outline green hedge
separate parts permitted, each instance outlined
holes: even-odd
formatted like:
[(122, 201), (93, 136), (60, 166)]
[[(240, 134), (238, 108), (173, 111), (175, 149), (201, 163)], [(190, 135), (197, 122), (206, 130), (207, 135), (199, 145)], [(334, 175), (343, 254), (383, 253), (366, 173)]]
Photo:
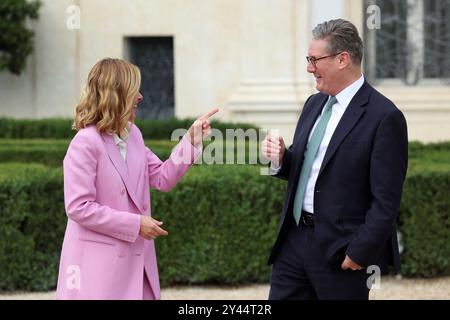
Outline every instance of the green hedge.
[[(61, 167), (70, 139), (0, 139), (0, 163), (9, 162), (32, 163), (38, 163), (54, 167)], [(450, 170), (450, 142), (441, 143), (425, 144), (417, 142), (411, 142), (409, 145), (409, 170), (421, 171), (424, 170), (445, 171)], [(165, 140), (145, 140), (146, 145), (162, 160), (167, 159), (176, 143), (175, 141)], [(259, 159), (255, 152), (259, 153), (259, 144), (255, 146), (253, 142), (246, 141), (245, 154), (245, 163), (249, 164), (249, 154), (252, 154), (252, 159)], [(238, 145), (235, 140), (233, 144), (236, 155)], [(212, 142), (206, 142), (205, 145), (209, 145)], [(232, 140), (225, 143), (232, 143)], [(224, 143), (224, 152), (226, 147)]]
[(0, 290), (47, 290), (54, 287), (57, 276), (56, 267), (59, 262), (59, 254), (66, 221), (63, 212), (62, 174), (57, 170), (53, 170), (37, 165), (19, 165), (15, 164), (6, 166), (0, 164)]
[[(55, 119), (57, 118), (36, 120), (22, 119), (0, 118), (0, 139), (69, 139), (73, 137), (75, 133), (71, 128), (73, 120), (69, 119)], [(195, 119), (180, 119), (170, 118), (172, 119), (154, 120), (136, 120), (136, 124), (140, 129), (145, 139), (161, 139), (170, 140), (173, 130), (183, 128), (188, 129)], [(252, 128), (257, 129), (257, 127), (249, 124), (239, 123), (230, 123), (217, 121), (213, 120), (211, 123), (213, 127), (220, 130), (225, 134), (225, 129), (232, 129), (241, 128), (245, 130)]]
[[(164, 221), (170, 236), (157, 240), (161, 281), (163, 285), (179, 283), (218, 283), (233, 284), (267, 281), (269, 268), (266, 264), (267, 256), (276, 231), (277, 216), (282, 200), (279, 196), (283, 191), (283, 183), (258, 174), (260, 168), (247, 166), (195, 166), (171, 193), (153, 192), (152, 206), (155, 217)], [(66, 220), (64, 212), (61, 169), (49, 169), (38, 165), (0, 164), (0, 269), (2, 273), (0, 280), (0, 290), (45, 290), (54, 288), (60, 251)]]
[(446, 141), (430, 143), (424, 143), (416, 141), (409, 143), (409, 154), (414, 156), (419, 153), (421, 153), (425, 151), (443, 151), (447, 152), (450, 151), (450, 141)]
[[(277, 231), (278, 216), (283, 202), (285, 182), (259, 174), (259, 166), (195, 166), (175, 189), (168, 193), (152, 192), (152, 209), (155, 217), (164, 221), (170, 236), (156, 240), (162, 285), (185, 283), (194, 284), (216, 283), (229, 284), (268, 282), (270, 269), (266, 264), (269, 252)], [(0, 290), (40, 290), (55, 289), (58, 263), (66, 219), (63, 203), (62, 169), (51, 169), (38, 165), (12, 164), (0, 164)], [(450, 275), (450, 242), (448, 238), (450, 206), (450, 170), (437, 172), (409, 172), (406, 182), (401, 207), (399, 226), (405, 250), (402, 254), (403, 275), (413, 277), (426, 277)]]
[(401, 256), (403, 261), (402, 274), (414, 277), (428, 277), (450, 275), (450, 169), (445, 172), (431, 172), (411, 173), (407, 178), (402, 198), (399, 229), (402, 235), (402, 240), (405, 249)]
[[(19, 139), (0, 139), (0, 163), (9, 162), (32, 163), (38, 163), (53, 167), (57, 167), (61, 166), (70, 141), (68, 139), (62, 140), (58, 140), (48, 139), (50, 140), (40, 139), (25, 140)], [(145, 143), (159, 158), (163, 160), (168, 158), (173, 148), (177, 142), (166, 140), (146, 140)], [(249, 154), (252, 153), (254, 155), (252, 159), (258, 159), (254, 151), (258, 152), (260, 146), (249, 147), (249, 143), (247, 140), (245, 150), (245, 161), (248, 165)], [(235, 154), (238, 147), (237, 143), (233, 143)], [(209, 145), (212, 142), (206, 142), (205, 146)], [(224, 145), (224, 149), (227, 147)]]
[[(38, 139), (34, 140), (8, 139), (0, 139), (0, 163), (8, 162), (31, 163), (38, 163), (54, 167), (61, 167), (62, 165), (70, 140), (50, 140)], [(167, 159), (170, 154), (172, 149), (176, 142), (160, 140), (147, 140), (146, 145), (150, 147), (161, 159)]]
[(278, 213), (282, 204), (282, 194), (286, 184), (281, 181), (272, 181), (266, 176), (260, 176), (258, 167), (240, 166), (206, 166), (194, 168), (177, 188), (168, 193), (152, 192), (153, 215), (164, 221), (165, 228), (170, 232), (167, 238), (158, 239), (157, 244), (161, 279), (163, 285), (182, 283), (198, 284), (203, 283), (236, 284), (267, 282), (270, 269), (267, 265), (268, 254), (275, 237), (278, 221)]

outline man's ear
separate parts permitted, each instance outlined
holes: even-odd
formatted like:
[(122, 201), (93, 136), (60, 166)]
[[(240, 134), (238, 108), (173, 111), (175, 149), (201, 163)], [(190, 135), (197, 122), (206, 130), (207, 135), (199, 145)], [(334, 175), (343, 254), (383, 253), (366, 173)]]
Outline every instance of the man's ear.
[(341, 53), (338, 58), (339, 60), (339, 69), (341, 69), (341, 70), (345, 68), (349, 65), (351, 64), (351, 58), (349, 53), (344, 51), (344, 52)]

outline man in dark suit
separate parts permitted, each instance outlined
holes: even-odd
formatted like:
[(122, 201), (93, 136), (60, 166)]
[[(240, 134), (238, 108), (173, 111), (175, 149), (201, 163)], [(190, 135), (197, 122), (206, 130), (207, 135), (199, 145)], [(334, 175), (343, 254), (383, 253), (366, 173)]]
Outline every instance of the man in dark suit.
[(367, 83), (361, 72), (363, 45), (355, 26), (347, 21), (339, 19), (327, 21), (316, 26), (308, 52), (307, 71), (315, 76), (318, 93), (313, 95), (306, 101), (296, 128), (292, 145), (287, 150), (282, 138), (268, 135), (262, 144), (263, 155), (271, 160), (271, 174), (288, 181), (284, 205), (282, 211), (278, 235), (269, 259), (269, 264), (273, 264), (269, 299), (368, 299), (369, 290), (367, 267), (375, 265), (383, 271), (390, 264), (399, 269), (399, 254), (396, 233), (396, 222), (407, 165), (407, 126), (402, 112), (389, 100)]

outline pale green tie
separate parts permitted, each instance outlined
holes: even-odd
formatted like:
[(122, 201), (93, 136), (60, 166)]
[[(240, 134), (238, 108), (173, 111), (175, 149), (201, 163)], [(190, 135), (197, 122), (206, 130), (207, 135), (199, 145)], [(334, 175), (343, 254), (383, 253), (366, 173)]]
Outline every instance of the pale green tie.
[(331, 96), (325, 106), (324, 111), (312, 134), (307, 146), (301, 171), (298, 185), (294, 201), (294, 206), (293, 211), (295, 220), (298, 226), (302, 211), (302, 206), (307, 184), (312, 167), (320, 145), (326, 130), (326, 128), (332, 113), (332, 107), (337, 101), (336, 97)]

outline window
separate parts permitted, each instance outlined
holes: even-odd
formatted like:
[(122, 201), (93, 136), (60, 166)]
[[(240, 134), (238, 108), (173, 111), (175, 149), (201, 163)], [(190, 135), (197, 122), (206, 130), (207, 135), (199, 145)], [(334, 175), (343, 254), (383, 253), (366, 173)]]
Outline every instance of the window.
[(376, 5), (380, 8), (381, 20), (380, 29), (368, 29), (367, 25), (364, 30), (365, 50), (365, 73), (372, 82), (380, 82), (394, 80), (400, 80), (408, 85), (429, 84), (443, 84), (450, 85), (450, 0), (364, 0), (365, 8), (371, 5)]
[(137, 116), (142, 119), (160, 119), (174, 117), (174, 68), (173, 37), (130, 37), (125, 39), (125, 44), (129, 60), (140, 68), (142, 81), (141, 86), (141, 92), (145, 99), (140, 104), (137, 112)]

